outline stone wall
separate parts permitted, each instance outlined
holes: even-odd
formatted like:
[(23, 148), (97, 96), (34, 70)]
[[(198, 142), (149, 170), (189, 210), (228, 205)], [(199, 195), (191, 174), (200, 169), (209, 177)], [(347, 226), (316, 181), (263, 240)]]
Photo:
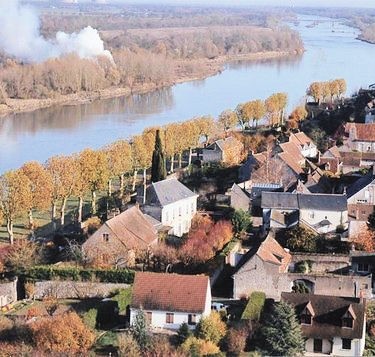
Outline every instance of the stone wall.
[(327, 295), (347, 297), (362, 297), (367, 299), (372, 297), (371, 282), (371, 275), (364, 276), (354, 275), (321, 274), (303, 274), (289, 273), (288, 275), (291, 282), (300, 281), (304, 281), (308, 283), (307, 285), (313, 284), (313, 293), (319, 295)]
[(0, 282), (0, 307), (2, 307), (17, 301), (17, 277), (15, 280), (11, 281), (4, 281)]
[(57, 298), (67, 299), (71, 299), (78, 298), (76, 299), (93, 298), (104, 298), (109, 296), (111, 292), (117, 289), (123, 289), (128, 287), (131, 285), (125, 284), (108, 283), (88, 282), (64, 281), (37, 281), (35, 284), (35, 290), (34, 297), (37, 299), (42, 299), (46, 296), (53, 296)]
[(348, 270), (350, 266), (350, 256), (342, 254), (320, 254), (298, 253), (292, 253), (292, 260), (291, 265), (289, 270), (292, 271), (294, 270), (294, 265), (299, 262), (307, 261), (311, 262), (311, 271), (317, 273), (333, 272), (341, 270)]

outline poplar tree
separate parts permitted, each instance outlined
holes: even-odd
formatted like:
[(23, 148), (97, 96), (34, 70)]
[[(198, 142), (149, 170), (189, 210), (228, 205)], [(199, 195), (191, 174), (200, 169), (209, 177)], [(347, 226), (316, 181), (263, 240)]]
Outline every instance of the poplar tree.
[(152, 159), (152, 163), (151, 178), (152, 182), (156, 182), (164, 180), (166, 177), (166, 169), (165, 160), (164, 156), (163, 149), (160, 137), (160, 132), (158, 129), (156, 132), (155, 143), (155, 147), (153, 153)]

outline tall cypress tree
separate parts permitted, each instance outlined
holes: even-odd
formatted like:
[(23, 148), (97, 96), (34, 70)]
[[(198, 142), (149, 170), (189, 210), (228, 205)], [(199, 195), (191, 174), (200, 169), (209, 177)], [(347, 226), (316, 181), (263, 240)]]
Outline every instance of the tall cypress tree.
[(156, 132), (155, 143), (155, 147), (153, 152), (152, 163), (151, 178), (152, 182), (157, 182), (165, 179), (166, 177), (166, 168), (164, 154), (160, 136), (160, 133), (158, 129)]
[(261, 347), (265, 355), (272, 356), (299, 356), (303, 354), (305, 344), (300, 325), (298, 321), (293, 307), (285, 302), (282, 301), (276, 304), (275, 304), (271, 312), (264, 317), (263, 325), (260, 331), (260, 340), (262, 345)]

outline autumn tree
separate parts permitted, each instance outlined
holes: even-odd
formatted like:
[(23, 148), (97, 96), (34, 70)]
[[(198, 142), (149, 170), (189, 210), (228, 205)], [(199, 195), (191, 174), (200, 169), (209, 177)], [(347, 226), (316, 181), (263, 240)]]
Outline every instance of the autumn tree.
[(238, 119), (236, 114), (233, 110), (229, 109), (225, 110), (219, 115), (218, 121), (222, 127), (225, 133), (226, 133), (231, 129), (237, 125)]
[(186, 131), (186, 137), (185, 142), (186, 148), (189, 152), (188, 159), (188, 166), (190, 166), (192, 161), (192, 150), (193, 148), (197, 148), (199, 146), (200, 134), (200, 130), (199, 126), (195, 125), (194, 119), (187, 121), (183, 123), (183, 127)]
[(13, 227), (15, 218), (23, 215), (27, 212), (32, 200), (32, 193), (30, 187), (30, 179), (20, 170), (14, 170), (4, 173), (0, 178), (0, 209), (3, 217), (6, 221), (6, 226), (10, 244), (14, 244), (14, 234)]
[(271, 125), (277, 124), (281, 124), (283, 123), (284, 113), (288, 100), (287, 94), (285, 93), (275, 93), (266, 99), (265, 104), (266, 110), (268, 114), (270, 121)]
[(357, 237), (354, 240), (354, 242), (356, 249), (368, 252), (374, 252), (375, 250), (375, 232), (369, 229), (365, 229), (358, 233)]
[(160, 132), (158, 129), (156, 132), (155, 143), (155, 145), (152, 158), (151, 181), (156, 182), (164, 180), (166, 177), (166, 167), (162, 143), (161, 144)]
[(345, 93), (347, 89), (347, 85), (345, 79), (338, 79), (336, 80), (338, 84), (338, 96), (341, 97), (342, 97), (344, 93)]
[(208, 317), (202, 317), (196, 327), (196, 336), (206, 341), (210, 341), (217, 345), (221, 341), (225, 335), (227, 330), (226, 325), (221, 319), (221, 315), (217, 312), (212, 312)]
[(298, 128), (300, 122), (306, 119), (308, 113), (304, 105), (299, 105), (293, 110), (289, 117), (289, 126), (293, 128)]
[(328, 82), (323, 82), (321, 83), (322, 87), (322, 96), (324, 101), (326, 102), (328, 100), (326, 99), (330, 97), (330, 83)]
[(69, 354), (85, 354), (91, 347), (95, 339), (95, 335), (84, 324), (78, 315), (73, 312), (70, 312), (51, 317), (41, 318), (37, 320), (30, 325), (36, 347), (40, 350), (48, 353)]
[(265, 103), (261, 100), (257, 99), (243, 104), (241, 112), (242, 116), (242, 120), (247, 122), (249, 127), (250, 125), (250, 120), (252, 121), (253, 125), (258, 123), (258, 121), (264, 117), (266, 113), (266, 108)]
[(148, 144), (150, 140), (153, 140), (153, 144), (155, 142), (155, 138), (154, 138), (152, 133), (149, 132), (142, 135), (138, 135), (133, 137), (131, 143), (133, 163), (134, 176), (133, 181), (133, 186), (132, 184), (133, 191), (135, 190), (136, 180), (139, 170), (143, 170), (143, 182), (145, 187), (146, 181), (146, 170), (151, 166), (152, 156), (152, 147), (151, 150)]
[(90, 149), (84, 149), (79, 155), (79, 161), (80, 173), (82, 182), (87, 183), (89, 189), (91, 193), (92, 202), (91, 209), (92, 214), (96, 214), (96, 197), (97, 191), (105, 189), (107, 185), (109, 177), (109, 173), (107, 163), (107, 154), (102, 151), (97, 151)]
[(176, 142), (178, 139), (176, 135), (176, 129), (175, 131), (176, 124), (172, 123), (165, 126), (163, 128), (162, 142), (164, 143), (164, 146), (166, 158), (170, 160), (170, 172), (174, 173), (174, 164), (175, 154), (177, 150), (176, 146)]
[(49, 172), (38, 162), (32, 161), (33, 162), (28, 162), (23, 165), (20, 170), (28, 177), (30, 186), (31, 196), (30, 204), (28, 208), (29, 222), (30, 227), (33, 231), (34, 226), (33, 215), (33, 210), (36, 209), (40, 209), (40, 210), (48, 208), (53, 188), (52, 185), (52, 178)]
[(323, 86), (321, 82), (312, 82), (307, 90), (307, 95), (312, 97), (316, 103), (317, 102), (319, 104), (323, 95)]
[(38, 248), (36, 244), (29, 241), (26, 237), (16, 241), (9, 250), (5, 256), (5, 265), (9, 270), (18, 274), (33, 266), (39, 259)]
[(61, 200), (60, 217), (60, 223), (62, 227), (65, 222), (65, 210), (68, 197), (72, 195), (77, 175), (75, 167), (74, 157), (70, 156), (54, 156), (48, 160), (46, 164), (46, 168), (52, 180), (51, 207), (51, 221), (55, 226), (56, 219), (56, 215), (57, 203)]
[(129, 142), (123, 140), (119, 140), (107, 146), (104, 150), (106, 151), (106, 155), (110, 177), (108, 183), (108, 192), (110, 196), (112, 192), (112, 178), (117, 176), (120, 180), (120, 187), (119, 191), (121, 198), (124, 194), (125, 174), (131, 171), (132, 167), (131, 148)]
[(199, 138), (204, 137), (205, 139), (205, 143), (206, 145), (209, 141), (210, 136), (214, 127), (214, 119), (210, 116), (202, 116), (194, 119), (193, 118), (193, 123), (197, 126), (198, 130)]
[(122, 334), (118, 334), (117, 340), (118, 344), (118, 348), (119, 356), (123, 357), (127, 356), (132, 357), (141, 357), (141, 352), (139, 346), (137, 342), (131, 334), (127, 333), (120, 333)]
[(329, 92), (331, 100), (331, 104), (333, 102), (334, 96), (338, 96), (340, 88), (339, 89), (339, 84), (338, 80), (332, 80), (328, 82), (328, 84)]

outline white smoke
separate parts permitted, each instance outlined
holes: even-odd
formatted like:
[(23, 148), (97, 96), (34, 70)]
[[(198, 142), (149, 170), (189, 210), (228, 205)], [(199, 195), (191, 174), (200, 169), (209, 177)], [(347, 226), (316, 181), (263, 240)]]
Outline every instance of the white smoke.
[(112, 60), (112, 56), (110, 52), (104, 49), (104, 44), (97, 30), (89, 26), (76, 33), (68, 34), (64, 32), (58, 32), (55, 39), (49, 40), (45, 39), (40, 33), (40, 23), (39, 18), (35, 10), (28, 6), (21, 6), (17, 0), (0, 0), (0, 49), (9, 55), (11, 55), (23, 60), (33, 62), (39, 62), (51, 58), (58, 57), (65, 54), (74, 53), (83, 58), (94, 58), (98, 56), (105, 56)]

